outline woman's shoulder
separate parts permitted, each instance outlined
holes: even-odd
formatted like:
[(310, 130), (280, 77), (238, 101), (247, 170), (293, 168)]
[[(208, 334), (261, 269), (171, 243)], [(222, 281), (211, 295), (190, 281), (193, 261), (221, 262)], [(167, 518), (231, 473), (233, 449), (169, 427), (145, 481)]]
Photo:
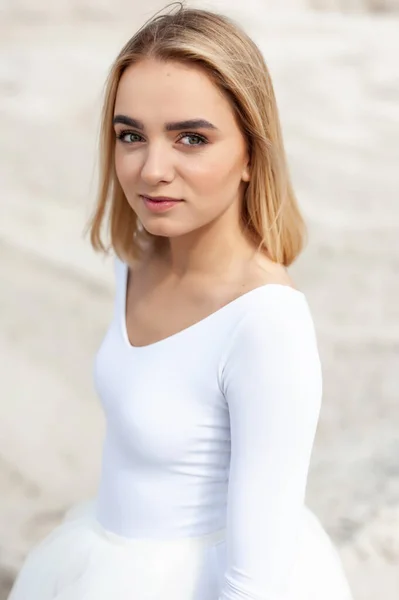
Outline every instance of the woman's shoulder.
[(298, 288), (285, 267), (266, 259), (257, 264), (250, 274), (246, 283), (246, 290), (243, 295), (246, 300), (239, 316), (236, 329), (244, 335), (266, 336), (270, 334), (271, 329), (275, 331), (313, 331), (313, 321), (310, 309), (305, 293)]
[(252, 261), (248, 274), (249, 281), (257, 282), (261, 285), (280, 285), (297, 290), (296, 286), (287, 269), (284, 265), (274, 262), (264, 255), (260, 255), (256, 260)]
[[(270, 307), (270, 303), (283, 301), (286, 297), (288, 303), (305, 300), (305, 294), (297, 287), (285, 266), (274, 262), (266, 258), (262, 257), (251, 264), (242, 287), (243, 294), (245, 295), (249, 292), (248, 297), (253, 309), (265, 307)], [(260, 292), (252, 294), (251, 291)]]
[(285, 365), (285, 361), (296, 360), (298, 365), (304, 362), (313, 369), (320, 368), (317, 334), (311, 310), (305, 294), (297, 288), (285, 270), (277, 268), (255, 288), (245, 295), (244, 301), (235, 315), (234, 323), (229, 333), (226, 348), (221, 361), (223, 368), (231, 362), (234, 368), (242, 369), (243, 365), (252, 362), (265, 366), (265, 359), (270, 365), (270, 358)]

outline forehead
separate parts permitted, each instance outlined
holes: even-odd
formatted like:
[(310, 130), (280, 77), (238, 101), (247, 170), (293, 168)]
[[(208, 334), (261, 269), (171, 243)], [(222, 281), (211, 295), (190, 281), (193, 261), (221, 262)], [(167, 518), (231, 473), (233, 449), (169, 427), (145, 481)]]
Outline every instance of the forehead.
[(127, 68), (123, 74), (118, 87), (115, 106), (115, 113), (128, 115), (146, 121), (146, 119), (165, 121), (180, 120), (186, 118), (201, 117), (209, 120), (230, 121), (233, 117), (233, 112), (227, 99), (212, 81), (203, 69), (194, 65), (188, 65), (177, 62), (163, 62), (150, 59), (141, 61)]

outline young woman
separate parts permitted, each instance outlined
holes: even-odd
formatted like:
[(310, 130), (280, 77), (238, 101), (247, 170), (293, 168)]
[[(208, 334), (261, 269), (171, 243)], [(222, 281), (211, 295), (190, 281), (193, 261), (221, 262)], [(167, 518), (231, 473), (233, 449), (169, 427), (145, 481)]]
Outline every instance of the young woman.
[(271, 80), (260, 51), (241, 29), (226, 18), (210, 12), (183, 8), (153, 18), (127, 43), (113, 65), (106, 92), (102, 124), (102, 165), (99, 201), (90, 227), (93, 247), (105, 251), (102, 228), (109, 223), (110, 245), (115, 253), (116, 292), (114, 316), (96, 358), (95, 383), (108, 421), (99, 493), (93, 505), (72, 514), (29, 555), (11, 594), (11, 600), (332, 600), (349, 600), (351, 596), (336, 551), (315, 516), (304, 505), (306, 483), (322, 395), (321, 371), (312, 318), (303, 292), (296, 290), (285, 269), (301, 252), (305, 227), (291, 187)]

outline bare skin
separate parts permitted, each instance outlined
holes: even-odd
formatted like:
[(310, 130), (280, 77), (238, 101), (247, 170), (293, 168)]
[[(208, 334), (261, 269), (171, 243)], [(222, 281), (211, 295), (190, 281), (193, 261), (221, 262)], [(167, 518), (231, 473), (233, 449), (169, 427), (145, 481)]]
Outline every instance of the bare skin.
[[(171, 336), (200, 321), (232, 301), (255, 288), (272, 283), (293, 286), (286, 269), (258, 252), (242, 228), (240, 217), (244, 189), (250, 178), (250, 167), (246, 144), (229, 102), (201, 69), (187, 65), (146, 60), (127, 69), (119, 85), (114, 114), (142, 122), (140, 128), (115, 121), (116, 144), (115, 161), (116, 172), (128, 202), (139, 218), (146, 230), (163, 239), (162, 251), (148, 250), (140, 261), (130, 265), (126, 303), (126, 326), (132, 346), (146, 346)], [(142, 197), (146, 195), (178, 198), (180, 202), (166, 212), (154, 213), (148, 209)], [(164, 125), (190, 119), (203, 119), (212, 125), (169, 130)]]

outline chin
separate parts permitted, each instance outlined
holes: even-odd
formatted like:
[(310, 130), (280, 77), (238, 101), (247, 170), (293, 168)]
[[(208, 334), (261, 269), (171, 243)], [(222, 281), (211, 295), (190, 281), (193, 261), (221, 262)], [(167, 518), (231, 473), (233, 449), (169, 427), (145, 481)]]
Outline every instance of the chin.
[(158, 221), (149, 219), (144, 219), (146, 220), (141, 221), (143, 227), (149, 234), (160, 237), (169, 238), (177, 237), (189, 232), (180, 227), (176, 226), (176, 224)]

